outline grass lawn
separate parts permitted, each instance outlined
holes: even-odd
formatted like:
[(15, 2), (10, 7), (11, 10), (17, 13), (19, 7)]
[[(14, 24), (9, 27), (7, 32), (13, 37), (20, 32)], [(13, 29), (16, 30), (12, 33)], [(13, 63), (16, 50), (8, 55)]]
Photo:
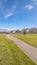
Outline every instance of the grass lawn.
[(0, 33), (0, 65), (36, 65), (27, 55), (23, 53), (24, 52), (20, 50), (14, 42), (8, 39), (7, 39), (5, 35), (1, 35)]
[(13, 36), (18, 38), (24, 41), (25, 42), (26, 42), (31, 45), (35, 47), (37, 47), (37, 34), (24, 34), (26, 35), (22, 34), (13, 34)]

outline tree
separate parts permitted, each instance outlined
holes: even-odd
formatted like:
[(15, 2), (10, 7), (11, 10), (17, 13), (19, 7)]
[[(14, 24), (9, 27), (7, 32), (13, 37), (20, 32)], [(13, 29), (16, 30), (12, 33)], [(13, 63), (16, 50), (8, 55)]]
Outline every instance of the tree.
[(26, 34), (27, 32), (27, 30), (25, 30), (24, 29), (23, 34)]

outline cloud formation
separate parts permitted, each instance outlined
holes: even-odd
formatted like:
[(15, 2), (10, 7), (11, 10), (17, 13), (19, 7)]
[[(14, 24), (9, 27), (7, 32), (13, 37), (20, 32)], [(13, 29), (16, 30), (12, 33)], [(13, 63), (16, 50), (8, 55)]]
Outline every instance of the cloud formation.
[(9, 10), (7, 9), (4, 15), (4, 18), (7, 18), (13, 15), (15, 11), (16, 7), (16, 5), (13, 5)]
[[(15, 13), (17, 2), (17, 0), (14, 1), (14, 4), (10, 3), (12, 4), (6, 2), (9, 2), (6, 0), (0, 0), (0, 9), (2, 13), (4, 18), (9, 18), (7, 17), (13, 16), (14, 12)], [(9, 5), (9, 6), (8, 7), (8, 5)]]
[(13, 15), (12, 14), (11, 12), (7, 12), (4, 17), (5, 18), (7, 18)]
[(37, 0), (32, 0), (33, 4), (36, 5), (37, 5)]
[(4, 1), (7, 3), (7, 0)]
[(33, 5), (25, 5), (24, 8), (29, 10), (33, 9)]
[(4, 9), (3, 8), (3, 4), (2, 0), (0, 0), (0, 10)]

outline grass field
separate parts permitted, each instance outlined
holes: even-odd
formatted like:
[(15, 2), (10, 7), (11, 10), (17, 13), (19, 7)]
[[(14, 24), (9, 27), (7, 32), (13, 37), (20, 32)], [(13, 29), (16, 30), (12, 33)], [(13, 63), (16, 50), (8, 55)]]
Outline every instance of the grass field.
[(5, 35), (1, 35), (0, 33), (0, 65), (36, 65), (27, 55), (23, 53), (24, 52), (20, 50), (14, 42), (8, 39), (7, 39)]
[(37, 47), (37, 34), (24, 34), (26, 35), (22, 34), (13, 34), (13, 36), (18, 38), (24, 41), (25, 42), (26, 42), (31, 45), (35, 47)]

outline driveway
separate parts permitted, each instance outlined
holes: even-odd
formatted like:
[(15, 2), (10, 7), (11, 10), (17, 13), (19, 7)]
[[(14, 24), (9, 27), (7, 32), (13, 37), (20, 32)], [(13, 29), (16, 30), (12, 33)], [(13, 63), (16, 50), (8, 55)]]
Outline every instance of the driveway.
[(37, 48), (34, 47), (27, 44), (27, 43), (20, 40), (10, 35), (7, 35), (7, 38), (15, 42), (15, 45), (16, 43), (18, 47), (25, 53), (27, 53), (25, 54), (29, 56), (27, 57), (30, 57), (37, 65)]

